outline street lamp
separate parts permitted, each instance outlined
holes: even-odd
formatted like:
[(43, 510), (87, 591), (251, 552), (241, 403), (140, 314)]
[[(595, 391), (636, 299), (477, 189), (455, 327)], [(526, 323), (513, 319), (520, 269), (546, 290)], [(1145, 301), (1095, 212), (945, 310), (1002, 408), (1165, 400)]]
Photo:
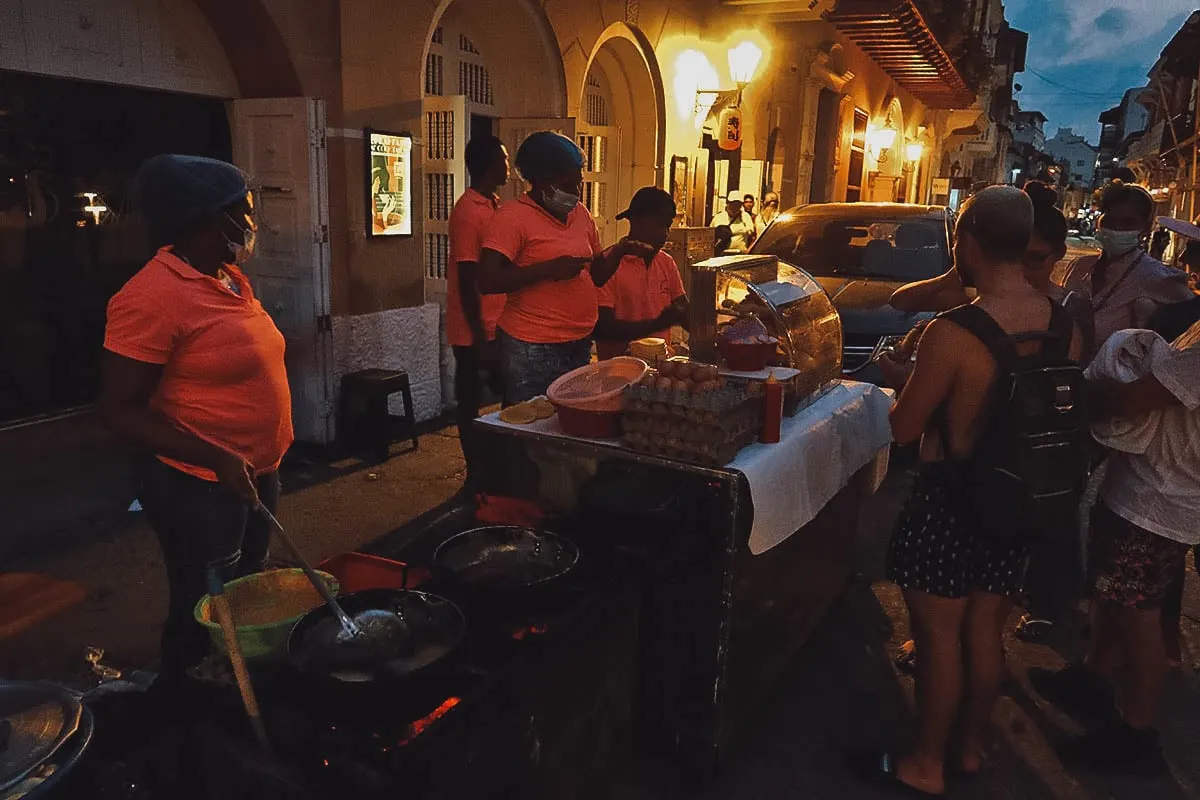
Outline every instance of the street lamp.
[(763, 57), (763, 51), (759, 46), (748, 40), (742, 42), (728, 51), (728, 61), (731, 78), (741, 91), (752, 81)]

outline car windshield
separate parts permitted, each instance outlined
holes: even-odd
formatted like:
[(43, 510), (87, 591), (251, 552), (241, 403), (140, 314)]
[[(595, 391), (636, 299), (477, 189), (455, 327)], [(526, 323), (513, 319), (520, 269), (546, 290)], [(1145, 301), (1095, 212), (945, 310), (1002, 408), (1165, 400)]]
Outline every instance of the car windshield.
[(805, 215), (801, 213), (775, 222), (752, 248), (751, 253), (776, 256), (818, 277), (841, 276), (908, 282), (935, 277), (945, 272), (950, 264), (944, 221), (931, 217), (857, 217), (822, 214)]

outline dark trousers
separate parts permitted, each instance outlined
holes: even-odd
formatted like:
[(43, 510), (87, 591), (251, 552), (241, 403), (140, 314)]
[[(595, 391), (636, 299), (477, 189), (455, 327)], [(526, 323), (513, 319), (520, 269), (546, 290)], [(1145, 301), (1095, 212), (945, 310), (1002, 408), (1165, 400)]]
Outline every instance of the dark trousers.
[(474, 347), (452, 346), (456, 364), (455, 378), (456, 416), (461, 445), (467, 462), (468, 478), (471, 473), (471, 465), (476, 458), (472, 422), (479, 416), (480, 408), (484, 405), (485, 391), (496, 397), (503, 396), (503, 383), (499, 369), (500, 357), (498, 341), (488, 342), (490, 365), (482, 364), (479, 352)]
[[(181, 678), (185, 670), (202, 660), (209, 651), (209, 635), (194, 619), (194, 606), (207, 592), (207, 571), (211, 566), (225, 582), (263, 570), (267, 559), (271, 529), (267, 522), (225, 487), (187, 474), (166, 465), (156, 459), (147, 459), (141, 466), (141, 488), (139, 497), (162, 550), (168, 580), (169, 596), (168, 612), (162, 633), (161, 656), (163, 677), (169, 680)], [(257, 486), (262, 503), (273, 512), (277, 508), (280, 489), (279, 473), (272, 472), (258, 477)]]
[(1023, 583), (1027, 601), (1027, 609), (1031, 617), (1061, 623), (1068, 621), (1075, 605), (1084, 594), (1084, 581), (1076, 531), (1049, 538), (1032, 548)]

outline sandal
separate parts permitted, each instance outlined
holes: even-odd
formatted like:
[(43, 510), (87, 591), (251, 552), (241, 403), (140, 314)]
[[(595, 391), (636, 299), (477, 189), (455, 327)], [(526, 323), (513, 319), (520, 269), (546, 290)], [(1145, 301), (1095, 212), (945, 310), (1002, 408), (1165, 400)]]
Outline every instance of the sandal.
[(945, 794), (934, 794), (915, 787), (901, 780), (897, 774), (897, 759), (889, 751), (870, 751), (852, 755), (850, 759), (850, 767), (858, 777), (880, 789), (899, 797), (907, 797), (916, 800), (928, 800), (932, 798), (944, 798)]
[(915, 646), (915, 641), (910, 639), (903, 643), (898, 650), (893, 662), (897, 670), (903, 674), (911, 676), (915, 674), (917, 657)]

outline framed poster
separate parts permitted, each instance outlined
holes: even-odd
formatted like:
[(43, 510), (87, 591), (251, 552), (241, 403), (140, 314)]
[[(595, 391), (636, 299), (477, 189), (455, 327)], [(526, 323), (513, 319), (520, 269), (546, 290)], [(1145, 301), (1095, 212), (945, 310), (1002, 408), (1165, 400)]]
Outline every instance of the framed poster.
[(413, 232), (412, 173), (412, 135), (403, 133), (390, 133), (367, 128), (364, 135), (367, 145), (367, 173), (366, 177), (368, 221), (367, 228), (368, 236), (411, 236)]
[(687, 209), (689, 159), (685, 156), (676, 155), (671, 158), (670, 185), (670, 193), (674, 201), (677, 211), (677, 219), (685, 218)]

